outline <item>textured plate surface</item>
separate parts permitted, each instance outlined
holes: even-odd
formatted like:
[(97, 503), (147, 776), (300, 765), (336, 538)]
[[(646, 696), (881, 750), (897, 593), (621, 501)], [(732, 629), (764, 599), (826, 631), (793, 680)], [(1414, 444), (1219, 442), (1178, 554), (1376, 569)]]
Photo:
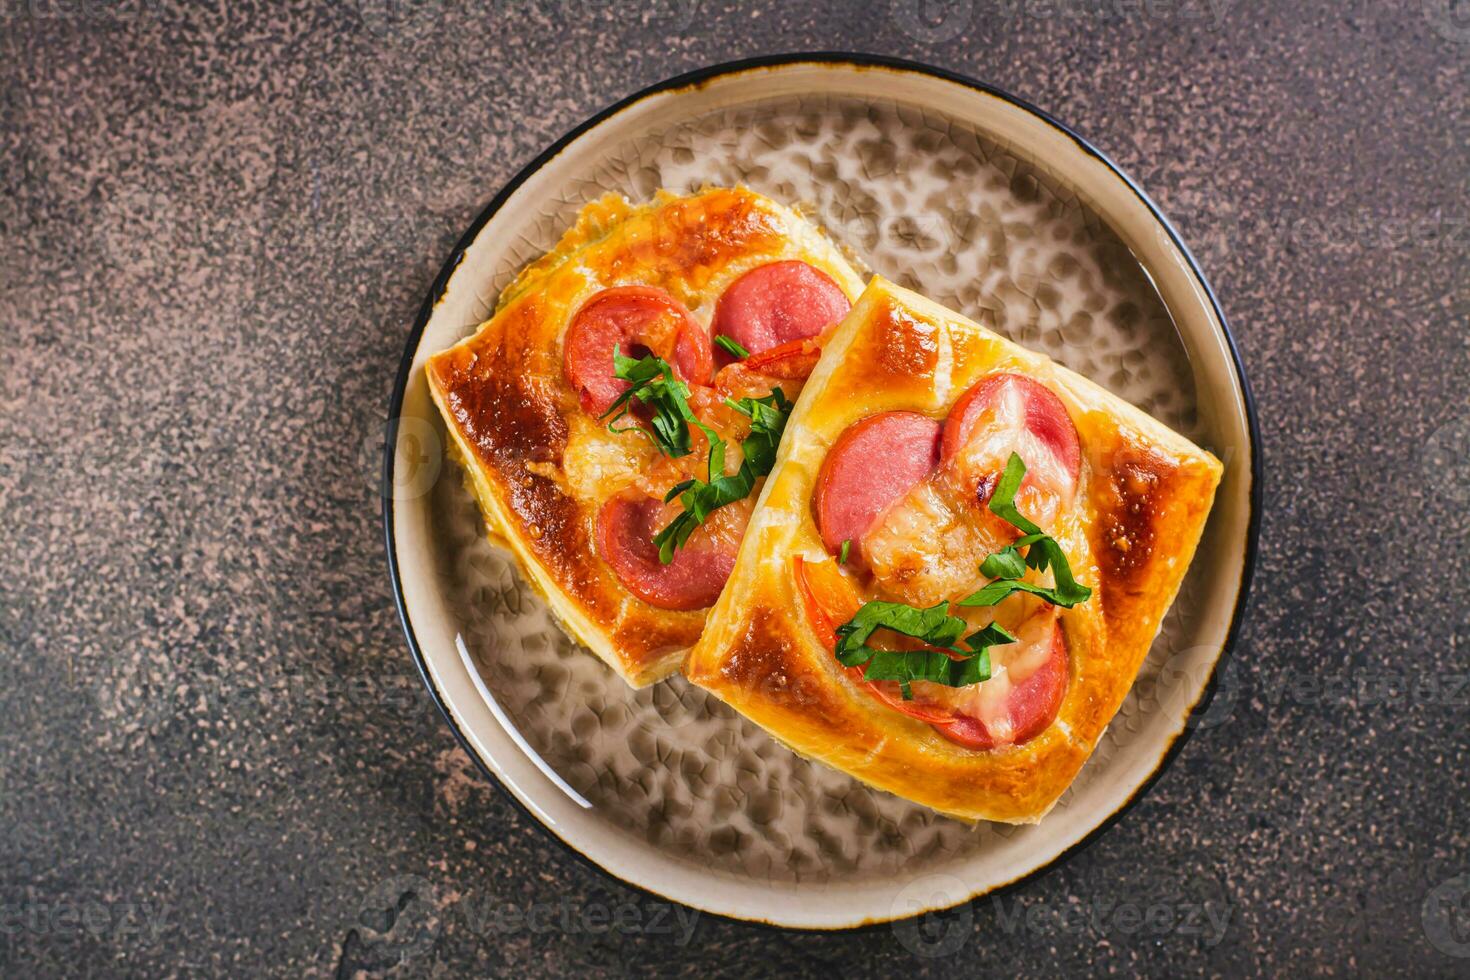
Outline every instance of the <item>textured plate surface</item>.
[[(423, 653), (431, 685), (481, 760), (564, 841), (635, 884), (714, 911), (804, 926), (848, 925), (956, 902), (1032, 872), (1106, 820), (1158, 767), (1205, 687), (1235, 610), (1246, 550), (1240, 474), (1222, 490), (1222, 516), (1212, 529), (1134, 689), (1076, 783), (1040, 827), (964, 826), (799, 758), (681, 678), (635, 692), (563, 634), (502, 552), (488, 542), (458, 471), (445, 462), (439, 478), (404, 487), (393, 505), (407, 622)], [(1226, 398), (1238, 381), (1205, 338), (1223, 326), (1183, 304), (1166, 305), (1142, 249), (1162, 235), (1102, 212), (1108, 193), (1006, 124), (963, 109), (998, 99), (974, 91), (944, 106), (926, 90), (940, 80), (884, 70), (911, 89), (849, 66), (799, 66), (732, 76), (674, 96), (645, 100), (593, 127), (514, 192), (468, 250), (425, 330), (415, 361), (471, 332), (519, 268), (551, 247), (581, 205), (610, 190), (641, 201), (661, 187), (684, 193), (706, 184), (744, 184), (804, 211), (863, 266), (918, 290), (1097, 381), (1215, 452), (1238, 472), (1250, 457), (1244, 407)], [(444, 445), (437, 418), (416, 400), (412, 375), (403, 412), (430, 447)], [(496, 718), (507, 718), (533, 752), (576, 792), (568, 795), (547, 778)], [(486, 715), (477, 684), (466, 685), (460, 640), (499, 710)]]

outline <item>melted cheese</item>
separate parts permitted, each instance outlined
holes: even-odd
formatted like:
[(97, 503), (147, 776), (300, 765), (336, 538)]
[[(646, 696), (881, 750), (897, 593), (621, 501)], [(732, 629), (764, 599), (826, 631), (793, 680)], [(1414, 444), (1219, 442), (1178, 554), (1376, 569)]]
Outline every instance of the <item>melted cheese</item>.
[(609, 495), (607, 489), (624, 487), (636, 481), (655, 461), (656, 453), (646, 439), (631, 433), (613, 433), (585, 413), (575, 413), (569, 417), (570, 429), (567, 445), (560, 466), (568, 494), (576, 499), (593, 500)]
[(963, 596), (989, 581), (979, 573), (979, 561), (1016, 538), (1020, 532), (988, 511), (989, 495), (1012, 452), (1018, 452), (1028, 465), (1027, 479), (1015, 498), (1020, 511), (1046, 530), (1053, 525), (1076, 488), (1071, 475), (1055, 457), (1050, 448), (1025, 427), (1025, 400), (1016, 388), (1007, 385), (996, 406), (983, 412), (974, 424), (969, 441), (961, 451), (887, 510), (863, 539), (862, 550), (881, 590), (911, 605), (924, 606)]

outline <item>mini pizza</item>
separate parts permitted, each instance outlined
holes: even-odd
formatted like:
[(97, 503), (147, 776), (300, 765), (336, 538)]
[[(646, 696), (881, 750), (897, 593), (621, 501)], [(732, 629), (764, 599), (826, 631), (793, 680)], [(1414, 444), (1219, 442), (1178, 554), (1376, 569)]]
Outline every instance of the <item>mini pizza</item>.
[(913, 293), (876, 278), (831, 337), (792, 417), (776, 465), (746, 531), (736, 568), (685, 666), (686, 674), (795, 750), (879, 788), (961, 819), (1030, 823), (1045, 815), (1079, 772), (1131, 686), (1198, 544), (1222, 470), (1216, 458), (1091, 382)]
[(471, 337), (428, 359), (428, 384), (492, 537), (507, 546), (568, 631), (636, 687), (676, 671), (733, 568), (743, 531), (802, 383), (817, 362), (824, 333), (846, 314), (863, 285), (835, 246), (793, 210), (745, 189), (710, 189), (692, 196), (663, 195), (639, 207), (611, 194), (585, 208), (552, 252), (527, 267), (501, 295), (494, 316)]

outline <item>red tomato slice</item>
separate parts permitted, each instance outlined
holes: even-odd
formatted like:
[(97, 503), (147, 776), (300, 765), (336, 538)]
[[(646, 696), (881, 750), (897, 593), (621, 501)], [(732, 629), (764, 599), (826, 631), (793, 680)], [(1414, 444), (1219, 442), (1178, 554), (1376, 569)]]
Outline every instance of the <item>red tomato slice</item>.
[(837, 642), (834, 630), (834, 625), (817, 599), (806, 572), (806, 564), (802, 556), (797, 555), (792, 558), (797, 590), (809, 621), (820, 642), (830, 650), (835, 648)]
[(820, 640), (830, 649), (836, 649), (835, 627), (851, 619), (861, 607), (862, 601), (855, 587), (833, 562), (807, 563), (799, 554), (792, 559), (795, 577), (805, 610)]
[(805, 381), (821, 356), (821, 347), (816, 339), (804, 339), (782, 345), (725, 366), (716, 373), (713, 384), (718, 390), (734, 397), (762, 396), (782, 381)]
[(750, 356), (740, 364), (748, 370), (785, 380), (803, 380), (810, 375), (821, 355), (821, 345), (815, 338), (805, 338), (781, 344)]
[(668, 361), (682, 380), (692, 384), (707, 384), (714, 368), (709, 333), (667, 291), (649, 286), (637, 285), (608, 288), (595, 295), (577, 312), (567, 331), (564, 344), (564, 374), (578, 394), (583, 410), (598, 416), (606, 412), (629, 385), (614, 376), (613, 351), (616, 346), (624, 356), (635, 356), (645, 349)]
[(753, 354), (759, 354), (779, 345), (815, 336), (847, 314), (851, 304), (844, 292), (829, 276), (804, 261), (790, 260), (767, 264), (744, 274), (728, 287), (718, 301), (711, 326), (713, 334), (729, 336)]
[[(600, 510), (597, 522), (597, 544), (599, 553), (630, 592), (651, 605), (669, 610), (690, 610), (711, 606), (718, 598), (734, 566), (743, 527), (716, 527), (714, 514), (675, 554), (671, 564), (662, 565), (652, 539), (679, 511), (679, 504), (666, 505), (657, 497), (646, 496), (635, 490), (610, 498)], [(723, 521), (735, 516), (728, 507), (716, 512)]]
[[(807, 563), (799, 554), (793, 557), (793, 565), (799, 593), (809, 620), (820, 641), (830, 650), (835, 650), (837, 640), (834, 627), (850, 620), (863, 605), (856, 589), (833, 562)], [(842, 667), (854, 682), (862, 684), (879, 700), (898, 711), (930, 724), (953, 720), (953, 713), (944, 709), (903, 700), (898, 685), (893, 682), (869, 682), (864, 680), (864, 666)]]
[(997, 407), (1008, 390), (1018, 391), (1024, 400), (1026, 428), (1048, 448), (1076, 484), (1080, 471), (1081, 449), (1077, 431), (1064, 404), (1050, 389), (1027, 377), (1009, 373), (997, 373), (986, 377), (969, 389), (953, 406), (945, 423), (941, 451), (943, 461), (948, 462), (967, 444), (981, 415), (987, 410)]
[(916, 484), (928, 476), (939, 463), (940, 424), (920, 413), (896, 411), (871, 416), (850, 426), (838, 438), (821, 466), (812, 503), (818, 528), (828, 549), (836, 553), (847, 540), (857, 549), (861, 539), (885, 509), (904, 496)]

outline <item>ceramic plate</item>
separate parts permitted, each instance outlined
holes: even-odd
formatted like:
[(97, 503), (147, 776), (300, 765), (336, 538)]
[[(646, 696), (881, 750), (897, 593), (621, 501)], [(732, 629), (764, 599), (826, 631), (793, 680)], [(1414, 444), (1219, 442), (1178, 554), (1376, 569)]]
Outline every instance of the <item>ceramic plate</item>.
[[(921, 66), (859, 56), (815, 55), (729, 64), (670, 80), (607, 109), (550, 148), (499, 193), (448, 260), (411, 334), (392, 402), (385, 517), (390, 569), (409, 644), (431, 692), (465, 749), (524, 809), (573, 850), (622, 881), (708, 912), (800, 928), (839, 928), (898, 918), (964, 901), (1037, 872), (1105, 826), (1157, 777), (1202, 707), (1245, 600), (1255, 534), (1256, 444), (1247, 386), (1222, 315), (1192, 258), (1150, 200), (1094, 148), (1039, 111), (985, 85)], [(641, 201), (661, 187), (680, 192), (737, 182), (802, 209), (864, 267), (917, 290), (1083, 373), (1209, 448), (1226, 463), (1225, 477), (1195, 563), (1131, 694), (1080, 777), (1037, 827), (959, 824), (799, 758), (680, 677), (636, 692), (561, 632), (505, 554), (488, 542), (457, 468), (443, 458), (444, 432), (429, 399), (421, 367), (426, 357), (473, 332), (517, 270), (552, 246), (580, 206), (610, 190)]]

